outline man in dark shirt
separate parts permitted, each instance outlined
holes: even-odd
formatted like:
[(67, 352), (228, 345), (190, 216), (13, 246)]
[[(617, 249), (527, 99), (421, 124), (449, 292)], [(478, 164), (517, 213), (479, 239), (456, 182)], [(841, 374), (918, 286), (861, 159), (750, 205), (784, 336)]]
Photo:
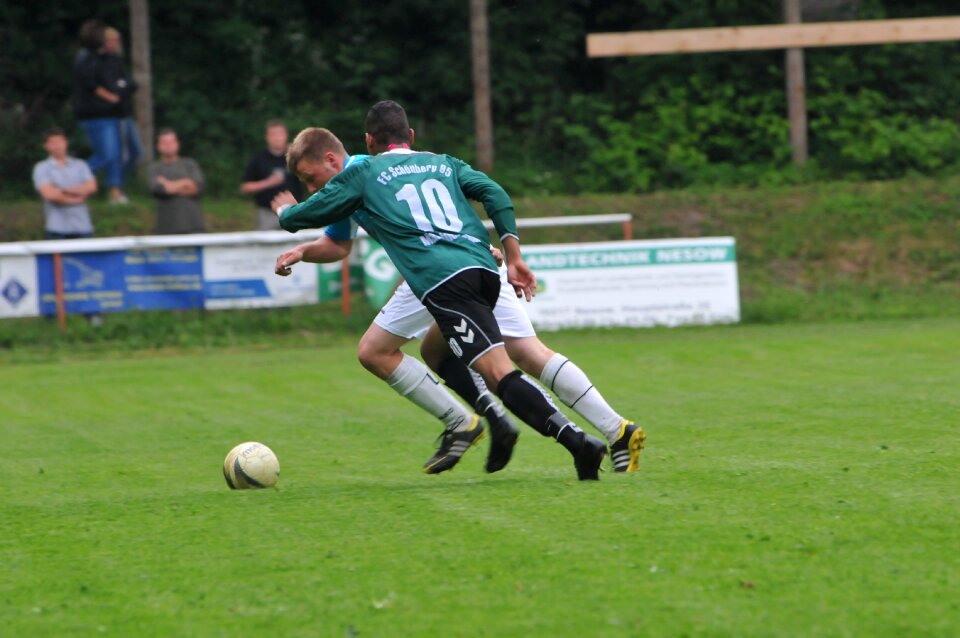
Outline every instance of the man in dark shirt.
[(156, 201), (157, 221), (155, 234), (188, 234), (206, 232), (199, 201), (205, 187), (205, 181), (201, 170), (194, 159), (179, 156), (180, 145), (176, 132), (169, 128), (162, 128), (157, 135), (157, 150), (159, 158), (148, 166), (147, 173), (148, 185)]
[(271, 120), (266, 123), (265, 139), (267, 147), (251, 159), (246, 168), (240, 190), (244, 194), (254, 194), (257, 210), (257, 230), (280, 230), (277, 217), (271, 210), (271, 201), (279, 192), (290, 191), (299, 200), (302, 196), (299, 180), (288, 171), (285, 156), (288, 144), (288, 132), (282, 120)]
[(89, 20), (81, 26), (80, 37), (82, 48), (75, 56), (73, 72), (74, 80), (74, 117), (85, 134), (94, 154), (86, 162), (94, 173), (102, 171), (111, 203), (126, 203), (127, 199), (122, 190), (123, 180), (120, 129), (121, 108), (120, 103), (122, 98), (115, 86), (110, 85), (104, 69), (105, 56), (103, 49), (105, 42), (105, 26), (97, 20)]
[[(104, 42), (101, 54), (104, 80), (108, 88), (121, 99), (116, 105), (116, 114), (119, 119), (120, 149), (124, 180), (133, 173), (142, 154), (142, 145), (136, 125), (133, 119), (133, 96), (138, 88), (138, 84), (125, 68), (123, 57), (123, 45), (121, 33), (112, 27), (105, 27), (104, 32)], [(126, 197), (121, 197), (120, 202), (125, 203)]]

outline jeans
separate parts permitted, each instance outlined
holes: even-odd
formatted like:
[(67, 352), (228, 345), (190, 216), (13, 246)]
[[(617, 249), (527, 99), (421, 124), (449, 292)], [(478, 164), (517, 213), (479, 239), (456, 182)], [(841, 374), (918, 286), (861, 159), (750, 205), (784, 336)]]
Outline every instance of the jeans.
[(133, 119), (129, 117), (120, 120), (121, 156), (123, 178), (126, 178), (135, 171), (138, 161), (142, 154), (142, 146), (138, 130)]
[(94, 153), (87, 161), (91, 170), (95, 173), (101, 169), (105, 170), (104, 184), (109, 188), (120, 187), (123, 182), (123, 170), (120, 125), (121, 120), (112, 118), (102, 118), (104, 119), (81, 120), (79, 124), (83, 130)]

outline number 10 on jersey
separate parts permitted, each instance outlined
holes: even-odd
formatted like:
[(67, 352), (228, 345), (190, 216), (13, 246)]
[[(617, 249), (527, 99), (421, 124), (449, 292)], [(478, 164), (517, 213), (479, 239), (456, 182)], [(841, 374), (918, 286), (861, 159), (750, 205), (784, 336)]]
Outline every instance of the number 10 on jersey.
[[(418, 228), (425, 232), (433, 232), (437, 230), (458, 232), (464, 227), (449, 191), (443, 183), (435, 179), (427, 179), (420, 185), (419, 192), (415, 184), (405, 184), (396, 194), (396, 199), (407, 204)], [(423, 205), (424, 200), (431, 216), (428, 220)]]

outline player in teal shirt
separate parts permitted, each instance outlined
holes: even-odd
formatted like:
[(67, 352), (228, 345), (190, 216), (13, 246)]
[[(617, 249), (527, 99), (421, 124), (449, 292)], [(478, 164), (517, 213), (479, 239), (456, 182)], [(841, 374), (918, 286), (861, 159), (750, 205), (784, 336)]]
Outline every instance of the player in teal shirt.
[(292, 231), (325, 226), (359, 212), (358, 221), (384, 246), (407, 281), (419, 298), (460, 271), (480, 267), (497, 273), (497, 265), (489, 250), (488, 233), (468, 202), (467, 197), (482, 202), (502, 239), (517, 236), (512, 202), (502, 188), (487, 176), (450, 156), (416, 152), (400, 148), (369, 159), (332, 179), (326, 186), (302, 203), (287, 208), (280, 217), (280, 224), (286, 230)]
[[(366, 225), (367, 218), (365, 214), (362, 210), (358, 210), (348, 218), (340, 220), (329, 225), (324, 230), (324, 234), (331, 239), (335, 241), (350, 241), (356, 239), (357, 235), (357, 227)], [(371, 157), (368, 155), (357, 154), (353, 155), (346, 155), (343, 161), (343, 170), (353, 167), (359, 166)], [(369, 235), (371, 231), (367, 231)]]
[[(329, 225), (362, 210), (365, 228), (380, 242), (409, 285), (435, 319), (445, 341), (438, 346), (449, 350), (480, 374), (511, 411), (544, 436), (555, 438), (572, 454), (579, 479), (596, 479), (607, 448), (601, 441), (585, 434), (543, 396), (539, 389), (514, 368), (503, 347), (503, 340), (492, 311), (500, 292), (500, 280), (485, 228), (467, 200), (480, 200), (498, 232), (508, 267), (508, 280), (519, 294), (531, 298), (537, 282), (521, 256), (512, 203), (505, 191), (490, 178), (454, 157), (410, 151), (413, 138), (404, 110), (393, 101), (374, 104), (366, 118), (366, 141), (373, 157), (330, 178), (326, 185), (301, 204), (274, 200), (281, 227), (290, 231)], [(288, 165), (299, 174), (299, 162), (306, 151), (295, 139), (288, 152)], [(471, 445), (477, 436), (464, 431), (462, 441), (451, 440), (451, 445)]]

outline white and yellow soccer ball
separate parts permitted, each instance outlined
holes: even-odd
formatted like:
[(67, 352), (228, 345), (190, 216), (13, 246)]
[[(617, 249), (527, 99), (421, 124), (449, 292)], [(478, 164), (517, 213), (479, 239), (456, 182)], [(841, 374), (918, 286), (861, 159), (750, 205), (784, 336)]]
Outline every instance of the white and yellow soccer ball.
[(276, 485), (280, 470), (278, 458), (270, 448), (258, 442), (245, 442), (234, 447), (228, 454), (224, 462), (223, 468), (224, 476), (228, 485), (232, 489), (264, 488)]

